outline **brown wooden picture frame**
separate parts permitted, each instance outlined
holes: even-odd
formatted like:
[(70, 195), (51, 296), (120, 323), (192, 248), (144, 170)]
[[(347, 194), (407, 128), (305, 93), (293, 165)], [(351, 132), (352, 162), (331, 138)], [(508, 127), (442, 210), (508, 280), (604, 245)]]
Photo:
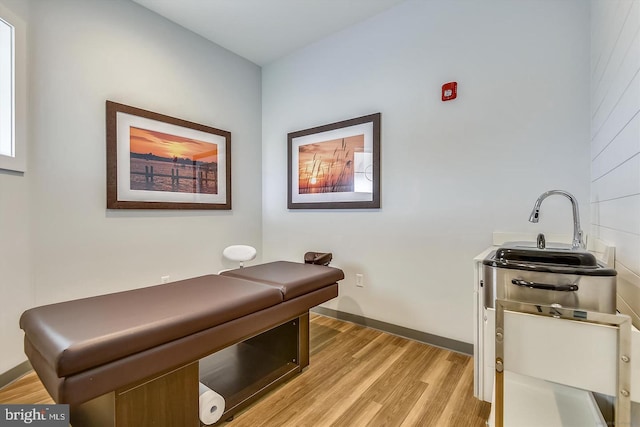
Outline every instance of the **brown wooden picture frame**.
[(107, 195), (107, 209), (208, 209), (231, 210), (231, 132), (110, 101), (106, 101)]
[(288, 209), (371, 209), (380, 208), (380, 134), (381, 112), (295, 132), (288, 133)]

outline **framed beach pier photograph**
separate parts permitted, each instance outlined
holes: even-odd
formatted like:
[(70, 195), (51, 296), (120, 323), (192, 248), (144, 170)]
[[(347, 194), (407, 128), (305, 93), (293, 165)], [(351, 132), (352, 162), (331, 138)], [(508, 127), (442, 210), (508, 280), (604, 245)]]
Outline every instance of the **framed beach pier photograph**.
[(370, 115), (294, 132), (288, 134), (288, 209), (363, 209), (380, 207), (380, 129), (381, 113), (375, 113)]
[(107, 209), (231, 209), (231, 136), (230, 132), (114, 102), (106, 101), (107, 181)]

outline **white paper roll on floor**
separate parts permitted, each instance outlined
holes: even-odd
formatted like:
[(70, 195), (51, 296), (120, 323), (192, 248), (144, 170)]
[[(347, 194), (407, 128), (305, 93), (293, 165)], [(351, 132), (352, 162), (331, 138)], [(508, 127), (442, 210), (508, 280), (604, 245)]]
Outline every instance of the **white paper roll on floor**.
[(205, 424), (209, 425), (218, 421), (221, 417), (225, 409), (225, 401), (223, 397), (203, 384), (199, 382), (199, 419)]

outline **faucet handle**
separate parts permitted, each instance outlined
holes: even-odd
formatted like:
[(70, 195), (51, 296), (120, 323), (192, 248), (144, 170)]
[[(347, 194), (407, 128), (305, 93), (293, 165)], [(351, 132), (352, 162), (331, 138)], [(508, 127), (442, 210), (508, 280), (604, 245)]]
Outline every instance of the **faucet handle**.
[(543, 233), (539, 233), (537, 237), (537, 248), (540, 249), (545, 249), (546, 246), (546, 242), (545, 237)]

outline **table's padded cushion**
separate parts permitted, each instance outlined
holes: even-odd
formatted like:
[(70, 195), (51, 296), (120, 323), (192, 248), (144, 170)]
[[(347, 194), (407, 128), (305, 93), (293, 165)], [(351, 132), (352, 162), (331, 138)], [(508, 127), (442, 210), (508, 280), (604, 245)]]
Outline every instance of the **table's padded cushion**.
[(281, 303), (283, 299), (281, 293), (271, 286), (230, 277), (209, 275), (166, 284), (38, 307), (25, 311), (20, 320), (20, 325), (33, 346), (51, 366), (59, 377), (65, 377), (169, 342)]
[(288, 300), (332, 284), (345, 278), (342, 270), (335, 268), (326, 266), (310, 264), (306, 264), (284, 261), (277, 261), (268, 263), (226, 271), (221, 275), (256, 281), (273, 286), (281, 291), (283, 296), (284, 300)]

